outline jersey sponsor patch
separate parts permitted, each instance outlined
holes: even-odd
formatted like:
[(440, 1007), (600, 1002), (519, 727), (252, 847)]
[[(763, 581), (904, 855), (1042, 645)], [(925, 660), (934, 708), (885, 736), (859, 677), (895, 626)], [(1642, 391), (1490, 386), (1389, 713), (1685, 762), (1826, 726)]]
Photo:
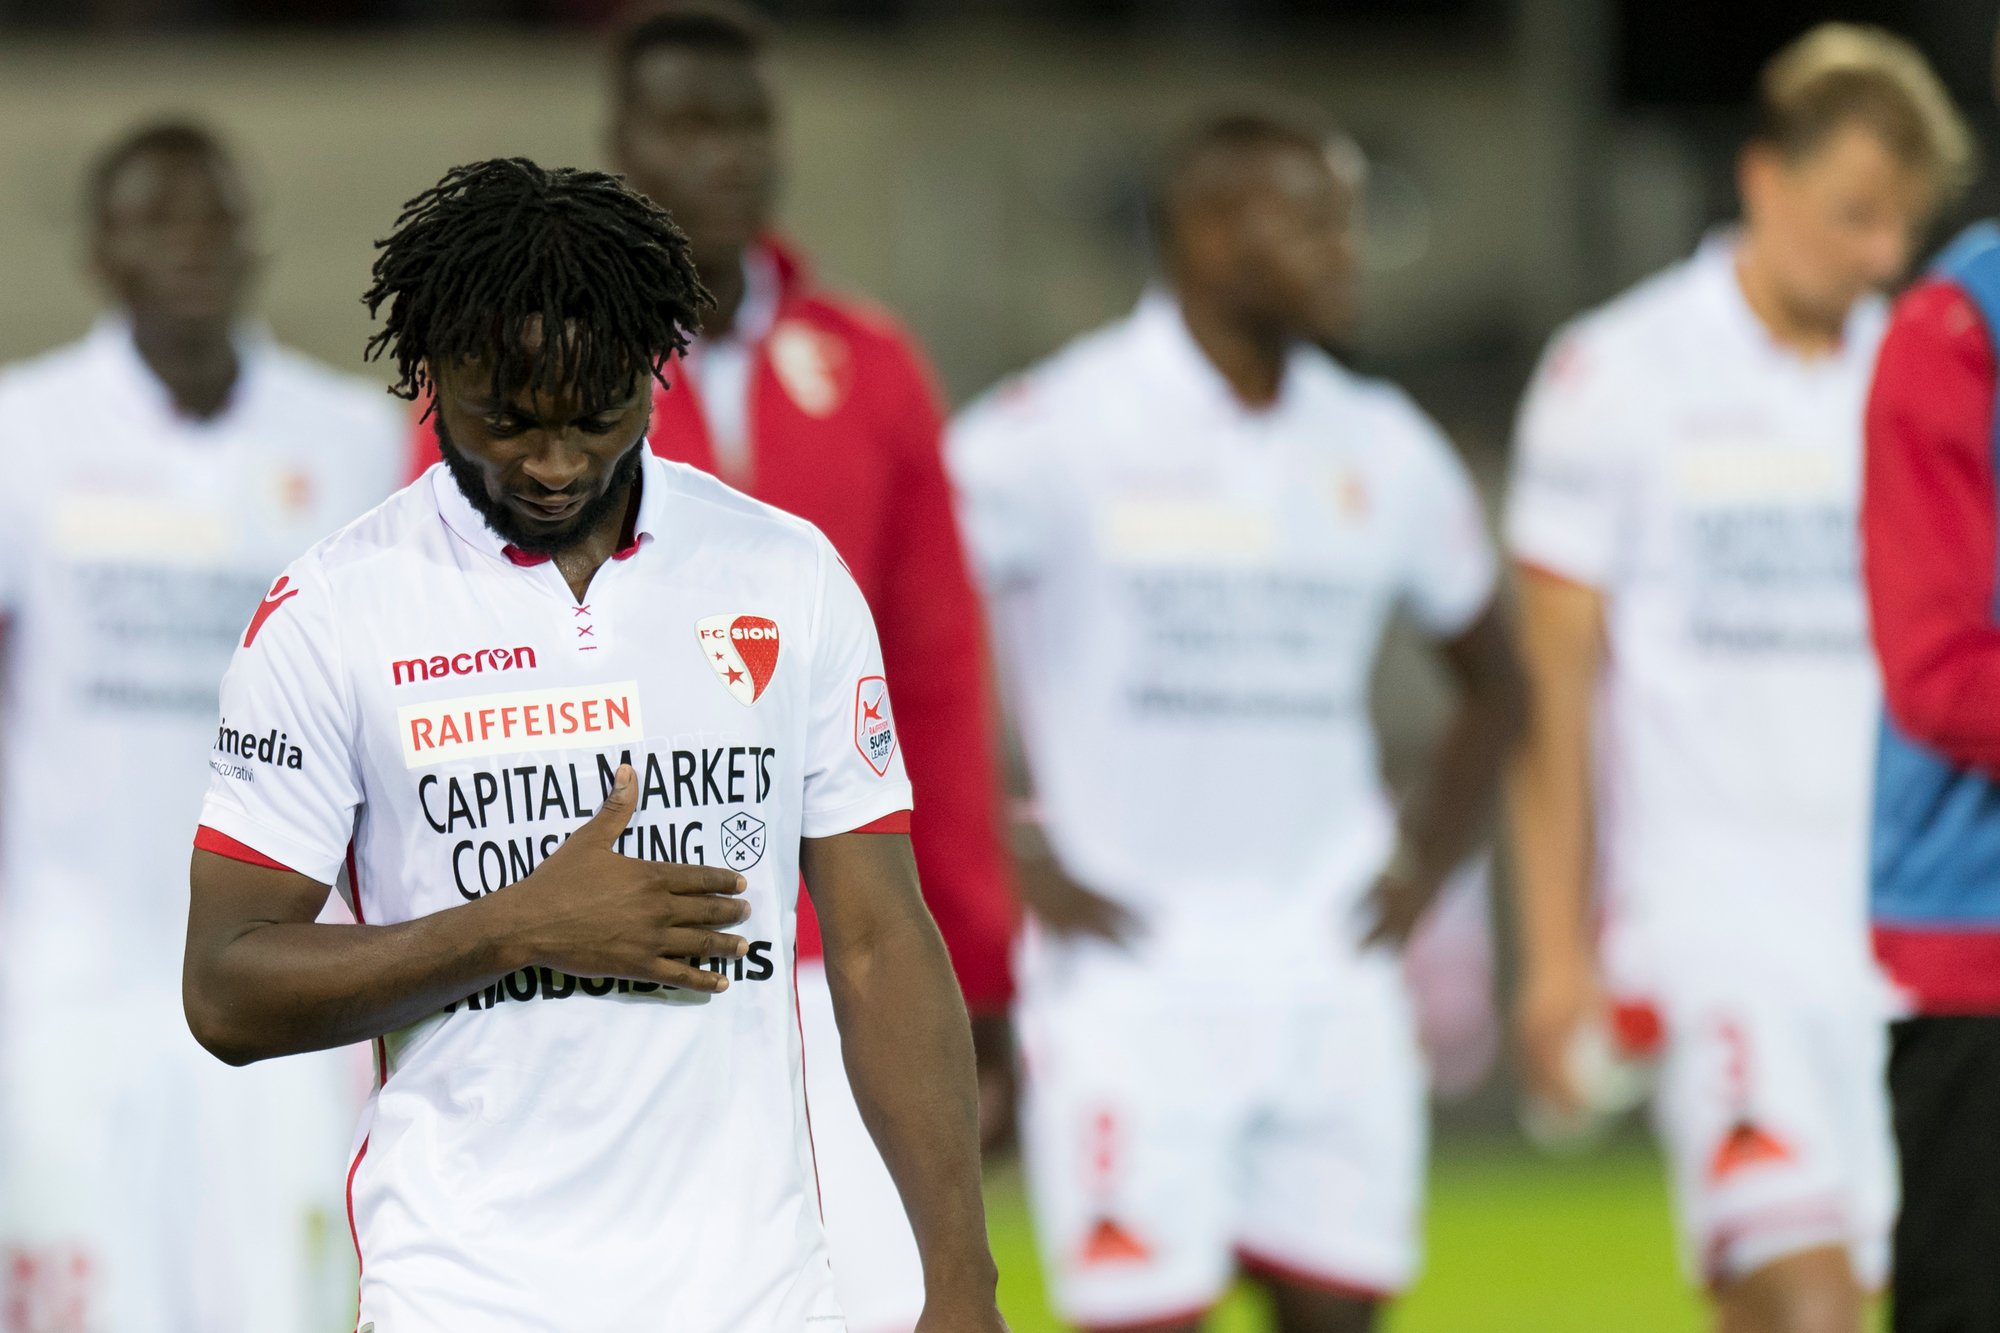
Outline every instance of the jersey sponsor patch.
[(243, 648), (250, 648), (265, 623), (287, 601), (302, 591), (295, 587), (288, 587), (289, 576), (280, 576), (262, 600), (248, 625), (242, 643)]
[(777, 623), (768, 617), (746, 614), (731, 614), (705, 617), (697, 623), (697, 637), (707, 662), (730, 694), (747, 707), (759, 699), (774, 676), (780, 653), (780, 632)]
[(767, 844), (767, 826), (764, 821), (746, 812), (738, 811), (722, 821), (722, 851), (724, 864), (733, 870), (740, 872), (750, 869), (760, 862)]
[(637, 681), (626, 681), (458, 697), (401, 706), (397, 711), (400, 740), (407, 768), (419, 768), (446, 761), (492, 754), (547, 751), (643, 740), (644, 730)]
[(896, 738), (886, 679), (881, 676), (867, 676), (858, 681), (855, 702), (855, 743), (862, 756), (878, 776), (886, 776), (895, 752)]

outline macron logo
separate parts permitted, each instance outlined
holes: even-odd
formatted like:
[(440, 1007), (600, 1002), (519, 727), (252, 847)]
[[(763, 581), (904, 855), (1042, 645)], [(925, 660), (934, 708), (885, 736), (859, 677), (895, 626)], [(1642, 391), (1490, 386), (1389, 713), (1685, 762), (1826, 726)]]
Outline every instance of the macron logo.
[(511, 648), (490, 648), (454, 654), (392, 661), (393, 684), (399, 685), (453, 676), (519, 669), (531, 669), (537, 667), (536, 654), (530, 646)]

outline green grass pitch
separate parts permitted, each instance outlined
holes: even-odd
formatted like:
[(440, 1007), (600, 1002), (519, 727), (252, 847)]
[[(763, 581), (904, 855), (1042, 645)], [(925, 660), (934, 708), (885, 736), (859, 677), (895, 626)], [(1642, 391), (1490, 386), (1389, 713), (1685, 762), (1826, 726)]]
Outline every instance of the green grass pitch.
[[(1644, 1145), (1624, 1145), (1572, 1161), (1549, 1160), (1512, 1146), (1443, 1147), (1434, 1161), (1425, 1274), (1385, 1324), (1388, 1333), (1692, 1333), (1707, 1325), (1703, 1306), (1678, 1273), (1660, 1163)], [(992, 1235), (1001, 1273), (1001, 1305), (1015, 1333), (1053, 1333), (1062, 1327), (1047, 1311), (1018, 1178), (1000, 1173), (989, 1190)], [(1240, 1291), (1209, 1323), (1209, 1333), (1263, 1333), (1267, 1326), (1252, 1291)]]

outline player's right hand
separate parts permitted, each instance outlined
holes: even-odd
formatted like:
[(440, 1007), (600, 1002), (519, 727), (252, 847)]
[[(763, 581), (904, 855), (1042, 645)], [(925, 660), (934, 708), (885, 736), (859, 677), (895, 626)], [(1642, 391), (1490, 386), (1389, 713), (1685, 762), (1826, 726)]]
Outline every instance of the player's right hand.
[(1597, 977), (1587, 964), (1529, 969), (1516, 1001), (1515, 1025), (1529, 1091), (1547, 1104), (1566, 1113), (1580, 1113), (1584, 1107), (1584, 1092), (1573, 1084), (1571, 1050), (1578, 1033), (1600, 1013), (1603, 1001)]
[(647, 861), (619, 854), (616, 842), (631, 820), (637, 804), (637, 777), (629, 765), (622, 765), (599, 811), (527, 877), (494, 895), (491, 902), (508, 910), (511, 932), (536, 964), (581, 977), (610, 977), (649, 981), (696, 991), (719, 992), (729, 985), (726, 976), (685, 960), (746, 955), (748, 940), (721, 928), (737, 925), (750, 915), (743, 876), (717, 867)]

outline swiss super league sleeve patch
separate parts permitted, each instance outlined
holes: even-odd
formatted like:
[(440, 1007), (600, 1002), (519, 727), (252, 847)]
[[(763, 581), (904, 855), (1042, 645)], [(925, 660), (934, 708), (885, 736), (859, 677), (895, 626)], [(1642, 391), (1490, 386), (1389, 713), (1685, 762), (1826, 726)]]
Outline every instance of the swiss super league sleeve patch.
[(857, 684), (854, 709), (855, 744), (862, 756), (878, 776), (886, 776), (896, 749), (896, 738), (886, 679), (878, 675), (863, 677)]
[(702, 618), (697, 624), (697, 636), (706, 660), (728, 692), (746, 707), (754, 704), (765, 691), (774, 676), (780, 653), (779, 625), (768, 617), (748, 614), (727, 614)]

